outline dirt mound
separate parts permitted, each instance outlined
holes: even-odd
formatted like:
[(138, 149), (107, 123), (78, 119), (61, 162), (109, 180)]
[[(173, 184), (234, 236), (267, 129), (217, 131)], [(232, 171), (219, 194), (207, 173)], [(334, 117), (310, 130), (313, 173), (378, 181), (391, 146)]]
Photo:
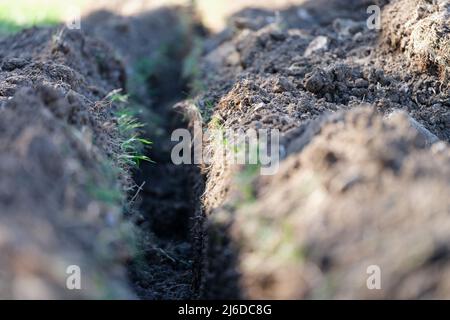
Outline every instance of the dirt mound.
[[(109, 91), (123, 86), (123, 67), (101, 43), (74, 31), (51, 29), (30, 29), (1, 41), (0, 49), (1, 63), (0, 82), (2, 101), (0, 108), (0, 199), (0, 240), (1, 254), (0, 296), (4, 298), (128, 298), (134, 296), (128, 287), (123, 263), (130, 257), (132, 247), (127, 239), (131, 227), (124, 223), (120, 206), (124, 189), (130, 186), (128, 167), (119, 161), (121, 139), (111, 103), (103, 99)], [(82, 290), (67, 291), (66, 283), (68, 266), (80, 266), (82, 274)], [(122, 176), (118, 181), (118, 169)]]
[(384, 29), (384, 37), (389, 45), (402, 51), (421, 69), (437, 68), (444, 80), (448, 80), (450, 69), (450, 29), (449, 25), (450, 15), (450, 4), (449, 0), (429, 1), (420, 0), (414, 1), (401, 0), (403, 1), (393, 1), (386, 8), (383, 13)]
[[(448, 199), (450, 176), (450, 150), (445, 144), (439, 143), (427, 151), (424, 138), (410, 124), (406, 116), (390, 120), (384, 120), (372, 110), (365, 108), (323, 117), (320, 121), (320, 130), (305, 147), (301, 153), (294, 154), (284, 161), (277, 176), (248, 180), (255, 198), (246, 202), (242, 201), (242, 189), (234, 184), (230, 201), (211, 217), (211, 229), (228, 233), (232, 240), (228, 249), (238, 253), (237, 267), (240, 272), (239, 282), (242, 295), (247, 298), (259, 299), (350, 298), (417, 298), (446, 297), (450, 295), (448, 277), (449, 263), (447, 259), (449, 226), (447, 219), (450, 203)], [(369, 290), (366, 285), (367, 270), (372, 264), (382, 269), (382, 290)], [(215, 239), (214, 244), (220, 243), (221, 235), (211, 230), (210, 238)]]
[[(122, 7), (121, 3), (112, 3), (104, 10), (92, 12), (81, 20), (83, 33), (62, 28), (28, 29), (17, 35), (2, 39), (0, 83), (1, 118), (0, 123), (2, 153), (0, 165), (4, 174), (0, 185), (2, 230), (6, 232), (0, 243), (6, 258), (0, 260), (2, 270), (0, 296), (18, 298), (128, 298), (136, 296), (146, 299), (175, 299), (195, 297), (196, 293), (192, 288), (192, 219), (199, 204), (198, 198), (203, 190), (191, 187), (201, 181), (198, 168), (191, 166), (175, 166), (169, 157), (173, 144), (169, 135), (174, 129), (184, 125), (183, 116), (172, 108), (173, 103), (184, 98), (189, 90), (188, 83), (196, 66), (186, 67), (197, 37), (205, 32), (190, 7), (156, 7), (149, 0), (138, 12), (128, 16), (118, 14)], [(80, 266), (82, 274), (82, 291), (66, 289), (67, 267), (72, 265)], [(152, 150), (142, 150), (140, 134), (155, 142)], [(151, 158), (152, 162), (139, 163), (139, 168), (132, 163)], [(154, 36), (148, 37), (150, 29)]]
[[(285, 158), (280, 173), (270, 180), (255, 179), (255, 170), (217, 161), (204, 168), (207, 177), (204, 202), (208, 230), (200, 260), (204, 297), (226, 297), (277, 298), (404, 297), (448, 296), (445, 281), (446, 259), (434, 266), (433, 253), (442, 249), (440, 243), (445, 243), (445, 233), (439, 233), (445, 223), (429, 223), (430, 233), (423, 231), (420, 224), (435, 212), (448, 212), (448, 203), (443, 195), (448, 192), (448, 148), (441, 144), (427, 149), (438, 138), (450, 142), (449, 86), (437, 68), (418, 69), (402, 53), (394, 52), (391, 45), (383, 46), (389, 36), (390, 18), (382, 33), (367, 28), (365, 11), (354, 10), (338, 1), (331, 1), (329, 5), (339, 7), (341, 14), (321, 10), (320, 3), (308, 2), (294, 10), (306, 10), (312, 20), (321, 22), (304, 28), (304, 16), (271, 13), (274, 20), (258, 25), (240, 22), (208, 43), (202, 66), (207, 90), (194, 101), (209, 129), (274, 128), (281, 130), (281, 156)], [(372, 264), (381, 265), (389, 282), (382, 291), (369, 291), (362, 280), (367, 278), (366, 265), (373, 258)], [(435, 231), (437, 239), (419, 253), (423, 259), (410, 264), (410, 254), (417, 258), (412, 250), (406, 251), (410, 238), (401, 238), (403, 228), (412, 228), (411, 238), (426, 238)], [(414, 1), (399, 1), (384, 8), (384, 17), (391, 12), (413, 12)], [(415, 210), (411, 202), (432, 185), (436, 192), (424, 198)], [(379, 115), (351, 109), (367, 104), (371, 105)], [(391, 123), (381, 118), (401, 109), (409, 115), (405, 119), (396, 112)], [(340, 111), (335, 120), (318, 120), (326, 113)], [(433, 43), (436, 53), (445, 52), (445, 41)], [(446, 18), (440, 14), (435, 26), (445, 28)], [(250, 13), (254, 22), (258, 13), (264, 17), (269, 13), (255, 10)], [(355, 0), (355, 7), (366, 8), (367, 2)], [(401, 217), (412, 212), (416, 215), (408, 222)], [(363, 233), (376, 240), (366, 242), (360, 237)], [(206, 142), (214, 158), (215, 149), (210, 140)], [(409, 7), (405, 10), (391, 9), (393, 5)], [(393, 232), (384, 238), (383, 230)], [(433, 272), (442, 267), (439, 277)], [(446, 155), (436, 159), (435, 152)], [(309, 164), (300, 166), (301, 158)]]
[[(226, 128), (235, 128), (240, 126), (260, 128), (269, 127), (287, 131), (296, 127), (304, 121), (318, 116), (324, 112), (351, 108), (362, 103), (370, 103), (376, 105), (379, 111), (386, 114), (398, 109), (406, 110), (428, 129), (442, 139), (450, 141), (448, 102), (448, 83), (441, 82), (437, 75), (414, 73), (401, 56), (391, 56), (378, 47), (378, 33), (367, 29), (365, 21), (344, 20), (340, 18), (334, 20), (330, 18), (329, 23), (323, 27), (311, 30), (282, 28), (279, 23), (273, 23), (256, 31), (248, 29), (238, 30), (231, 39), (223, 42), (205, 56), (203, 68), (209, 90), (199, 98), (197, 103), (207, 120), (214, 118), (213, 126), (218, 123)], [(326, 44), (309, 55), (304, 55), (312, 43), (319, 37), (324, 37)], [(224, 189), (213, 182), (210, 187)], [(214, 191), (207, 190), (212, 199)], [(213, 166), (210, 176), (216, 175)], [(214, 116), (211, 109), (215, 109)]]

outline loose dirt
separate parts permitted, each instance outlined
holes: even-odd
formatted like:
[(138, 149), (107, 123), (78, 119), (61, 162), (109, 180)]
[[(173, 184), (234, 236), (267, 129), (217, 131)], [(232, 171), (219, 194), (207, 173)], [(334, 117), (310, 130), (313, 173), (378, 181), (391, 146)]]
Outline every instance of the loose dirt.
[[(118, 2), (84, 16), (82, 32), (59, 28), (33, 28), (0, 40), (0, 298), (131, 298), (156, 299), (233, 298), (269, 299), (366, 298), (450, 298), (449, 264), (450, 156), (449, 14), (449, 0), (376, 0), (382, 11), (381, 30), (370, 30), (366, 25), (368, 0), (296, 1), (285, 1), (279, 9), (267, 3), (258, 8), (244, 8), (229, 17), (226, 29), (210, 35), (193, 7), (144, 7), (125, 16), (123, 6)], [(213, 139), (202, 141), (213, 160), (210, 165), (174, 165), (170, 157), (172, 148), (171, 133), (178, 128), (192, 129), (194, 121), (202, 121), (203, 129), (278, 129), (281, 133), (280, 169), (274, 176), (259, 176), (259, 166), (223, 164)], [(142, 162), (137, 166), (123, 160), (128, 151), (123, 143), (138, 134), (154, 142), (150, 148), (138, 151), (154, 162)], [(66, 290), (67, 269), (71, 265), (81, 266), (83, 291)], [(121, 115), (130, 111), (144, 126), (124, 135)], [(368, 270), (381, 269), (381, 290), (370, 290), (367, 285)]]
[[(120, 61), (115, 59), (104, 45), (75, 31), (46, 29), (30, 29), (1, 41), (1, 60), (0, 85), (1, 89), (0, 122), (0, 173), (1, 251), (0, 296), (6, 298), (44, 299), (63, 298), (129, 298), (135, 296), (126, 281), (124, 263), (131, 257), (131, 248), (122, 234), (132, 227), (124, 221), (120, 206), (120, 192), (132, 185), (127, 166), (119, 162), (120, 137), (113, 114), (114, 107), (105, 97), (112, 89), (123, 87), (124, 75)], [(71, 291), (66, 288), (66, 269), (73, 264), (79, 266), (83, 272), (83, 291)], [(119, 180), (114, 170), (122, 172)]]
[[(449, 141), (449, 87), (447, 75), (448, 0), (432, 5), (425, 1), (393, 1), (382, 9), (382, 31), (368, 30), (366, 23), (368, 2), (312, 1), (277, 13), (247, 9), (232, 18), (230, 29), (208, 44), (202, 67), (205, 81), (209, 89), (197, 98), (204, 114), (208, 112), (209, 128), (278, 128), (283, 134), (281, 146), (285, 156), (279, 174), (269, 178), (259, 177), (251, 167), (228, 165), (215, 161), (205, 169), (207, 179), (204, 200), (207, 235), (203, 244), (204, 254), (198, 258), (202, 267), (202, 295), (209, 298), (301, 299), (306, 298), (420, 298), (448, 296), (445, 222), (435, 223), (433, 219), (444, 218), (449, 211), (448, 145), (436, 140)], [(375, 264), (382, 270), (384, 287), (380, 290), (368, 290), (366, 269)], [(431, 22), (434, 30), (430, 35), (425, 26)], [(213, 142), (207, 142), (215, 158)]]

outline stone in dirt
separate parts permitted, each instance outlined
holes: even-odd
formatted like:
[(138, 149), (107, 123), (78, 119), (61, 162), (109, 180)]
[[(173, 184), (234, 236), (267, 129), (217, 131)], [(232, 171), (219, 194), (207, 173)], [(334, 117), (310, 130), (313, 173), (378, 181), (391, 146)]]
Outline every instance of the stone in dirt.
[(305, 57), (308, 57), (315, 52), (321, 50), (326, 50), (328, 46), (328, 42), (329, 42), (328, 38), (324, 36), (319, 36), (315, 38), (314, 38), (309, 45), (305, 51), (304, 54)]

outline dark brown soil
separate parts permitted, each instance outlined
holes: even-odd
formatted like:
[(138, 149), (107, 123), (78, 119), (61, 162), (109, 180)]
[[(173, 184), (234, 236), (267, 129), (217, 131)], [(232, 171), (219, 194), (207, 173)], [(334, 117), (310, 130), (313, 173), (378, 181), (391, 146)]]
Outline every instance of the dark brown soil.
[[(140, 194), (139, 217), (137, 223), (141, 234), (138, 253), (130, 268), (130, 275), (137, 295), (143, 299), (189, 299), (198, 295), (192, 283), (193, 271), (192, 229), (194, 224), (195, 207), (199, 202), (199, 197), (202, 191), (194, 187), (201, 179), (199, 169), (194, 166), (177, 166), (172, 163), (170, 155), (173, 144), (170, 138), (172, 131), (187, 125), (184, 120), (184, 116), (172, 108), (176, 102), (185, 98), (189, 92), (188, 80), (183, 73), (184, 61), (190, 53), (194, 44), (194, 38), (202, 34), (202, 27), (195, 21), (196, 17), (189, 8), (175, 7), (167, 7), (130, 17), (122, 17), (107, 11), (97, 12), (86, 18), (89, 30), (100, 38), (105, 39), (127, 66), (127, 90), (130, 95), (131, 104), (142, 110), (141, 121), (148, 124), (145, 134), (154, 144), (147, 154), (155, 163), (144, 163), (134, 177), (138, 186), (144, 184)], [(148, 37), (148, 30), (152, 30), (152, 37)]]
[[(201, 190), (191, 187), (199, 184), (199, 170), (192, 166), (183, 167), (172, 165), (170, 158), (171, 145), (170, 132), (184, 123), (183, 116), (171, 108), (173, 103), (184, 98), (188, 92), (188, 78), (183, 77), (184, 58), (190, 53), (194, 37), (204, 31), (195, 24), (195, 17), (188, 8), (174, 7), (154, 10), (135, 16), (125, 17), (106, 11), (95, 12), (83, 20), (83, 32), (74, 32), (64, 29), (31, 29), (3, 40), (2, 49), (1, 93), (3, 97), (1, 126), (3, 147), (1, 190), (2, 221), (2, 249), (12, 255), (6, 260), (2, 259), (2, 284), (0, 296), (19, 298), (129, 298), (135, 296), (146, 299), (186, 299), (196, 296), (192, 283), (192, 220)], [(154, 162), (143, 163), (138, 170), (119, 162), (121, 138), (115, 113), (124, 107), (122, 102), (114, 104), (103, 98), (116, 89), (124, 89), (121, 93), (130, 95), (126, 107), (139, 112), (140, 121), (147, 124), (143, 134), (155, 143), (147, 154)], [(70, 265), (80, 265), (84, 278), (82, 291), (66, 291), (66, 268)], [(147, 30), (153, 30), (156, 37), (148, 38)], [(20, 243), (31, 244), (22, 248)], [(122, 197), (128, 192), (128, 200)]]
[[(412, 127), (406, 115), (399, 115), (391, 120), (384, 120), (371, 108), (356, 109), (321, 118), (309, 125), (299, 139), (304, 148), (288, 157), (282, 164), (279, 174), (250, 181), (256, 199), (243, 201), (241, 188), (233, 185), (231, 194), (223, 206), (214, 212), (209, 221), (211, 225), (210, 237), (216, 240), (210, 244), (218, 245), (225, 231), (232, 240), (229, 245), (238, 257), (239, 274), (235, 280), (239, 285), (241, 297), (261, 299), (276, 299), (421, 298), (444, 297), (448, 295), (447, 258), (448, 229), (446, 219), (450, 204), (446, 196), (449, 192), (449, 149), (444, 143), (435, 145), (429, 151), (425, 138)], [(382, 271), (382, 290), (369, 290), (366, 286), (367, 275), (366, 270), (370, 265), (378, 265)], [(236, 291), (217, 290), (221, 297), (236, 297)], [(308, 131), (316, 132), (307, 142)]]
[[(33, 28), (0, 40), (0, 298), (137, 298), (146, 299), (245, 298), (256, 299), (379, 298), (450, 298), (449, 269), (450, 158), (449, 11), (449, 0), (375, 0), (382, 8), (382, 30), (368, 30), (366, 23), (369, 0), (311, 0), (294, 7), (280, 9), (246, 8), (230, 17), (227, 29), (209, 36), (192, 7), (165, 7), (125, 16), (106, 10), (93, 12), (83, 18), (83, 32), (60, 28)], [(219, 162), (213, 139), (204, 141), (214, 160), (211, 165), (174, 165), (170, 157), (172, 147), (171, 132), (178, 128), (191, 128), (195, 120), (202, 121), (204, 129), (273, 128), (281, 130), (281, 160), (279, 172), (272, 176), (258, 176), (258, 166), (240, 166)], [(122, 160), (124, 136), (118, 114), (130, 108), (145, 126), (132, 132), (153, 141), (152, 147), (142, 152), (154, 162), (141, 162), (138, 167)], [(66, 289), (67, 266), (80, 265), (83, 278), (81, 291)], [(368, 265), (382, 268), (382, 290), (369, 290), (366, 285)], [(128, 102), (114, 100), (110, 93), (117, 89), (128, 96)]]
[[(104, 45), (75, 31), (48, 29), (29, 29), (15, 36), (1, 40), (0, 49), (1, 62), (0, 81), (2, 101), (0, 107), (0, 205), (1, 251), (0, 296), (6, 298), (129, 298), (135, 296), (127, 283), (123, 264), (131, 256), (131, 247), (123, 235), (130, 226), (123, 220), (120, 205), (120, 198), (108, 199), (103, 196), (103, 190), (109, 190), (114, 197), (132, 185), (126, 167), (120, 164), (117, 157), (120, 138), (116, 128), (113, 113), (115, 107), (103, 98), (112, 90), (123, 86), (124, 72), (121, 64)], [(78, 265), (83, 272), (82, 291), (70, 291), (66, 289), (66, 268), (71, 265)], [(121, 180), (115, 175), (115, 169), (122, 172)]]
[[(448, 6), (433, 7), (430, 12), (441, 19), (434, 22), (441, 35), (440, 40), (433, 38), (422, 45), (434, 49), (434, 58), (401, 50), (389, 40), (389, 32), (396, 35), (401, 15), (414, 15), (419, 1), (395, 1), (383, 11), (383, 33), (367, 29), (366, 1), (353, 1), (351, 6), (341, 1), (326, 2), (336, 10), (322, 10), (324, 3), (312, 1), (282, 13), (270, 23), (264, 17), (276, 14), (257, 10), (247, 10), (237, 15), (230, 30), (210, 43), (203, 61), (204, 80), (209, 89), (196, 99), (199, 106), (215, 106), (201, 111), (210, 120), (209, 128), (278, 128), (283, 132), (282, 146), (285, 156), (280, 173), (271, 178), (259, 178), (248, 168), (214, 162), (206, 170), (207, 178), (204, 201), (208, 232), (204, 244), (206, 253), (199, 258), (203, 276), (203, 296), (209, 298), (381, 298), (406, 298), (449, 297), (446, 279), (447, 259), (445, 254), (437, 261), (433, 258), (447, 241), (443, 223), (431, 221), (430, 216), (436, 214), (443, 219), (449, 210), (448, 146), (443, 142), (428, 148), (439, 139), (449, 142), (450, 136), (450, 87), (446, 77), (447, 18)], [(368, 291), (366, 268), (372, 264), (381, 266), (386, 284), (383, 290)], [(294, 17), (301, 10), (306, 10), (312, 23), (304, 24), (304, 18)], [(394, 120), (382, 120), (395, 110), (401, 110), (410, 116), (393, 115)], [(410, 43), (426, 36), (420, 29)], [(427, 246), (419, 250), (415, 244), (424, 242), (427, 238)], [(315, 49), (312, 43), (326, 42), (322, 48)], [(322, 115), (339, 112), (337, 118)], [(402, 41), (407, 42), (410, 35), (402, 34)], [(402, 230), (409, 230), (409, 239)], [(428, 13), (418, 19), (428, 19)], [(357, 109), (362, 105), (369, 110)]]

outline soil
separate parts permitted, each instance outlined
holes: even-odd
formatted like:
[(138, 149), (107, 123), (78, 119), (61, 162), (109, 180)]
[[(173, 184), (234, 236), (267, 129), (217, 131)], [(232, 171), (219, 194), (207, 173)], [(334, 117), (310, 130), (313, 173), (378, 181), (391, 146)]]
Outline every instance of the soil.
[[(170, 158), (172, 130), (184, 124), (183, 116), (172, 108), (173, 102), (185, 98), (188, 91), (187, 78), (183, 78), (183, 59), (191, 52), (192, 38), (202, 32), (189, 8), (167, 7), (126, 17), (107, 10), (97, 11), (83, 18), (83, 32), (71, 31), (64, 28), (30, 29), (2, 40), (2, 71), (0, 76), (2, 92), (2, 145), (5, 157), (2, 184), (2, 212), (9, 210), (17, 213), (4, 216), (2, 247), (13, 256), (3, 268), (0, 296), (18, 298), (114, 298), (177, 299), (195, 297), (192, 282), (192, 254), (190, 229), (199, 191), (190, 186), (198, 184), (200, 171), (192, 166), (179, 167), (172, 164)], [(105, 97), (116, 89), (129, 96), (126, 106), (140, 112), (137, 116), (145, 126), (140, 133), (153, 142), (153, 148), (145, 153), (152, 161), (136, 169), (119, 161), (121, 140), (116, 113), (124, 107), (122, 103), (113, 103)], [(70, 265), (80, 265), (84, 277), (81, 291), (66, 291), (66, 268)], [(152, 29), (158, 36), (149, 41), (146, 31)], [(22, 250), (21, 242), (36, 244)], [(23, 270), (19, 268), (23, 263), (30, 266)], [(36, 231), (26, 236), (29, 227)], [(34, 250), (36, 257), (26, 257)], [(31, 222), (23, 224), (28, 215)]]
[[(122, 218), (121, 208), (101, 197), (101, 190), (119, 191), (131, 184), (131, 178), (126, 174), (127, 168), (122, 166), (123, 174), (119, 183), (111, 168), (120, 166), (117, 159), (119, 135), (116, 129), (112, 112), (115, 107), (103, 99), (110, 90), (123, 86), (124, 74), (121, 62), (115, 59), (104, 45), (75, 31), (64, 30), (54, 39), (55, 29), (30, 29), (11, 37), (1, 40), (0, 54), (2, 63), (0, 78), (1, 95), (0, 118), (0, 173), (1, 250), (0, 297), (30, 299), (77, 298), (129, 298), (135, 296), (126, 280), (124, 264), (131, 255), (131, 249), (120, 233), (131, 227)], [(70, 291), (65, 288), (66, 270), (71, 265), (77, 265), (83, 270), (85, 291)]]
[[(82, 32), (62, 28), (32, 28), (0, 40), (0, 298), (56, 298), (227, 299), (450, 298), (449, 234), (450, 148), (449, 22), (450, 9), (449, 0), (375, 0), (382, 9), (382, 30), (371, 30), (366, 26), (368, 0), (313, 0), (279, 8), (265, 1), (261, 8), (245, 8), (229, 17), (226, 29), (210, 35), (194, 7), (172, 6), (157, 8), (143, 1), (138, 13), (122, 14), (122, 4), (114, 2), (83, 17)], [(214, 139), (203, 141), (213, 160), (210, 165), (173, 165), (171, 133), (178, 128), (192, 129), (194, 121), (202, 121), (203, 129), (278, 129), (281, 133), (280, 170), (273, 176), (259, 176), (259, 167), (221, 163)], [(153, 162), (142, 161), (138, 167), (123, 161), (123, 134), (118, 114), (131, 107), (144, 127), (132, 132), (153, 141), (153, 146), (141, 152)], [(71, 265), (81, 266), (83, 290), (66, 290), (67, 269)], [(382, 290), (368, 290), (367, 267), (378, 266), (382, 273)], [(128, 96), (128, 101), (112, 99), (116, 88)]]
[[(88, 30), (100, 38), (107, 41), (127, 67), (127, 91), (130, 95), (130, 102), (142, 110), (140, 118), (142, 122), (148, 124), (144, 135), (154, 142), (147, 154), (154, 163), (143, 163), (134, 176), (137, 185), (142, 186), (139, 196), (141, 200), (137, 210), (139, 214), (137, 225), (142, 235), (139, 241), (139, 253), (130, 266), (130, 277), (137, 295), (143, 299), (186, 299), (195, 297), (197, 293), (193, 285), (193, 242), (191, 230), (194, 224), (195, 208), (202, 190), (194, 188), (202, 179), (198, 168), (189, 165), (179, 166), (172, 163), (170, 156), (174, 144), (171, 140), (171, 134), (173, 130), (187, 126), (184, 116), (172, 107), (178, 101), (185, 99), (189, 91), (188, 80), (183, 73), (184, 61), (191, 52), (195, 37), (205, 32), (190, 8), (176, 7), (165, 7), (129, 17), (121, 16), (109, 11), (96, 12), (85, 18)], [(152, 30), (154, 37), (148, 38), (148, 30)]]
[[(202, 68), (209, 89), (197, 97), (199, 106), (213, 105), (213, 113), (208, 109), (209, 128), (277, 128), (283, 133), (281, 145), (285, 156), (279, 173), (272, 178), (256, 177), (251, 168), (224, 164), (215, 160), (205, 171), (207, 178), (204, 200), (207, 234), (204, 244), (204, 254), (198, 258), (202, 267), (202, 296), (209, 298), (301, 299), (306, 298), (415, 298), (448, 297), (445, 254), (436, 261), (434, 257), (446, 241), (445, 223), (432, 223), (428, 215), (442, 213), (442, 219), (450, 210), (448, 198), (448, 147), (443, 141), (429, 148), (436, 140), (449, 141), (449, 86), (447, 75), (448, 2), (443, 1), (416, 18), (416, 11), (427, 5), (426, 1), (393, 1), (383, 9), (382, 31), (369, 30), (366, 25), (366, 1), (355, 1), (348, 5), (340, 1), (327, 2), (334, 10), (323, 11), (323, 3), (313, 1), (278, 13), (247, 9), (237, 14), (229, 30), (208, 44)], [(427, 37), (426, 27), (417, 28), (413, 35), (398, 30), (402, 18), (421, 25), (432, 18), (439, 37)], [(386, 283), (382, 290), (368, 290), (366, 268), (372, 264), (380, 266)], [(298, 12), (308, 12), (308, 23), (299, 17)], [(431, 197), (419, 196), (427, 194), (431, 187), (436, 188)], [(214, 160), (214, 142), (206, 141), (211, 147)], [(413, 244), (424, 243), (428, 243), (420, 249)], [(387, 118), (400, 119), (395, 125)], [(391, 40), (401, 38), (402, 46)], [(338, 112), (337, 118), (325, 115)], [(409, 116), (400, 116), (399, 109)], [(271, 15), (276, 20), (264, 18)]]

